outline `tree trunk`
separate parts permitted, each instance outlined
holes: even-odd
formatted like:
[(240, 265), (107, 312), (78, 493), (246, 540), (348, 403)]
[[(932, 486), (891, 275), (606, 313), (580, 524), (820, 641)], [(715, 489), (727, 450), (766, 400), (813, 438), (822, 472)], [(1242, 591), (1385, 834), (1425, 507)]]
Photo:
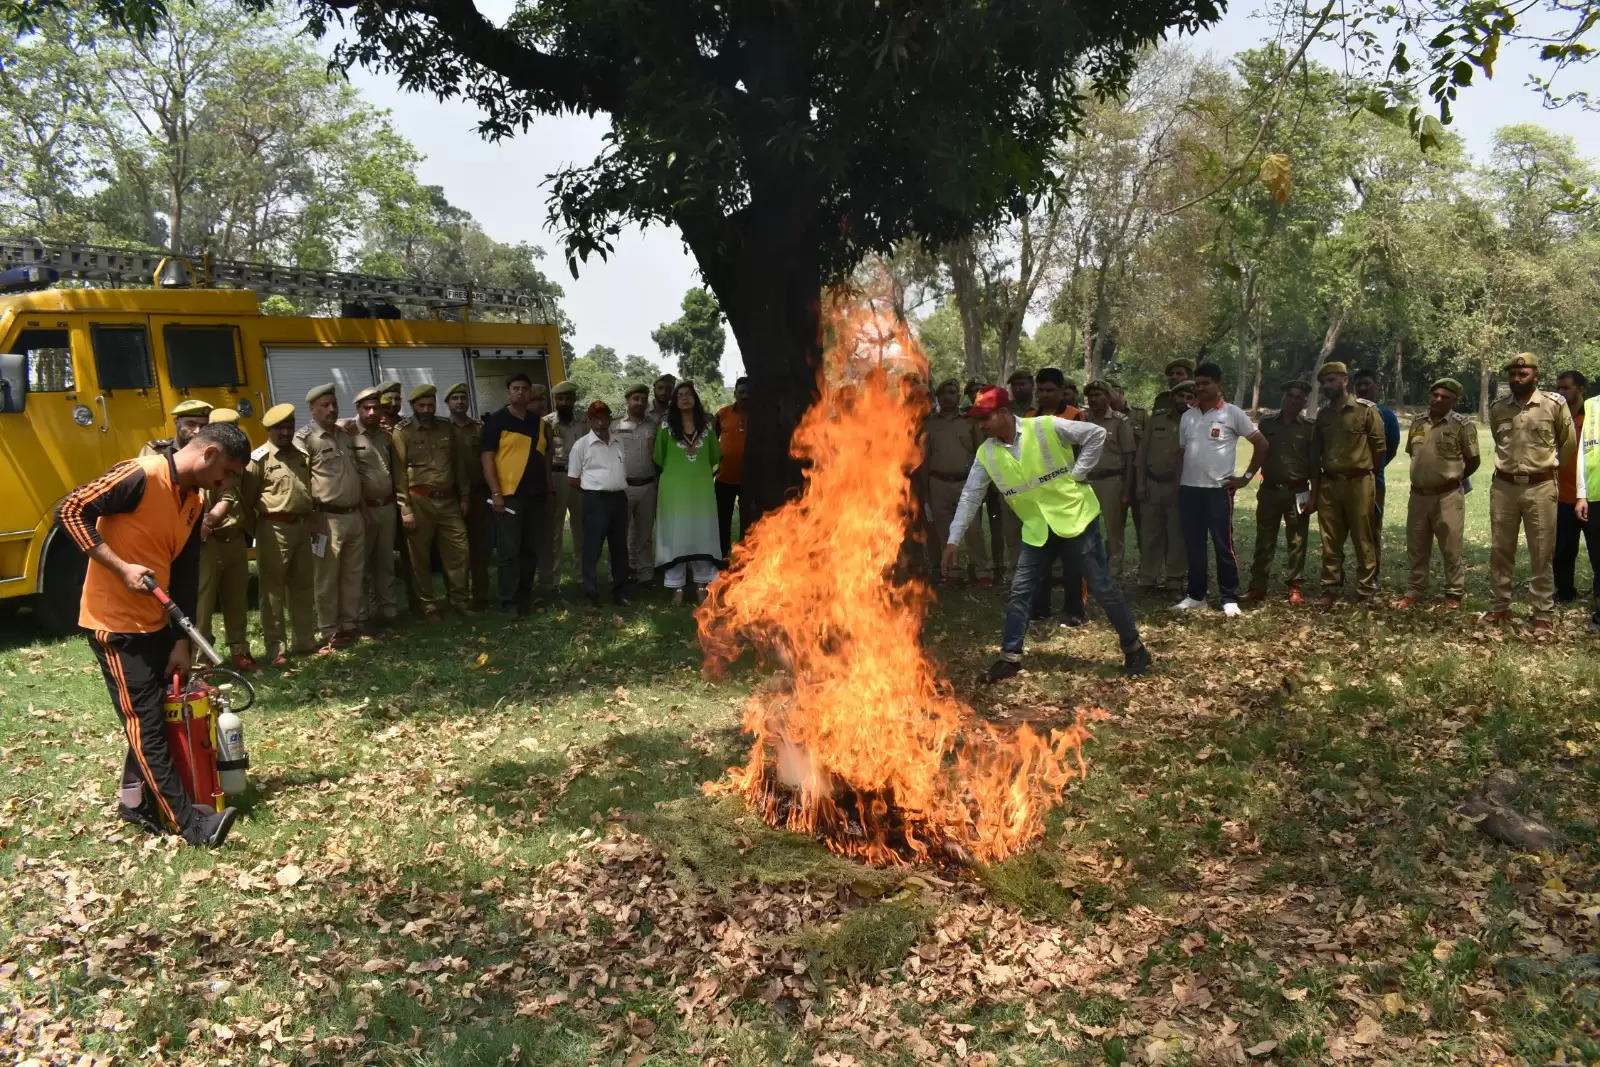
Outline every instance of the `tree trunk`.
[(1263, 375), (1263, 345), (1258, 328), (1253, 344), (1254, 354), (1254, 378), (1250, 408), (1252, 412), (1261, 410), (1261, 390)]
[(1235, 402), (1237, 406), (1244, 407), (1250, 378), (1250, 318), (1254, 303), (1253, 294), (1255, 275), (1252, 266), (1241, 280), (1240, 301), (1235, 325), (1236, 333), (1237, 365)]
[(1480, 367), (1480, 388), (1478, 417), (1481, 423), (1487, 426), (1489, 417), (1488, 412), (1490, 400), (1491, 370), (1487, 362), (1481, 362)]
[(1404, 405), (1406, 398), (1405, 380), (1403, 374), (1403, 356), (1404, 340), (1403, 335), (1395, 337), (1394, 346), (1394, 400), (1397, 405)]
[(967, 375), (973, 380), (985, 382), (986, 374), (983, 352), (983, 327), (980, 289), (977, 276), (976, 255), (971, 236), (949, 245), (946, 254), (947, 267), (950, 271), (958, 315), (961, 323)]
[(1335, 348), (1340, 334), (1345, 313), (1345, 309), (1341, 306), (1335, 312), (1326, 330), (1319, 354), (1318, 363), (1319, 367), (1330, 359)]

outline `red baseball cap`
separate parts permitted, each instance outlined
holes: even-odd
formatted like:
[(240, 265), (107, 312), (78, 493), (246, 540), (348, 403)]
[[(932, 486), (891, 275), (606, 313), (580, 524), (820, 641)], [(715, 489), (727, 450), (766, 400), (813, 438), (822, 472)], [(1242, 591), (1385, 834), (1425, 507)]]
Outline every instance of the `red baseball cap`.
[(1009, 407), (1011, 403), (1011, 396), (1005, 388), (997, 386), (990, 386), (980, 390), (976, 395), (973, 405), (968, 409), (967, 416), (974, 418), (985, 418), (1001, 407)]

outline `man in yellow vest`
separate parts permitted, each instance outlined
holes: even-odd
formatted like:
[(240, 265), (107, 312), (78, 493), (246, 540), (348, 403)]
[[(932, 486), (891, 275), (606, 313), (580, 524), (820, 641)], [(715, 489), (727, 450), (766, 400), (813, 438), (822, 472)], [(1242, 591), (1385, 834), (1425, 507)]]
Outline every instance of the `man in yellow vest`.
[[(1582, 423), (1579, 434), (1575, 514), (1578, 522), (1587, 523), (1590, 517), (1591, 503), (1600, 501), (1600, 397), (1593, 397), (1584, 402)], [(1596, 575), (1600, 575), (1600, 538), (1592, 538), (1587, 541), (1591, 567)], [(1591, 631), (1600, 632), (1600, 600), (1596, 601), (1590, 623)], [(1596, 513), (1596, 521), (1600, 523), (1600, 512)]]
[(1118, 635), (1125, 658), (1123, 674), (1130, 677), (1146, 674), (1152, 663), (1123, 594), (1110, 573), (1098, 501), (1085, 482), (1097, 464), (1107, 434), (1096, 424), (1051, 417), (1019, 418), (1011, 411), (1011, 398), (1003, 387), (982, 388), (967, 415), (978, 420), (987, 439), (978, 451), (963, 488), (941, 561), (947, 575), (958, 565), (958, 544), (979, 510), (991, 483), (1022, 521), (1022, 545), (1008, 595), (1003, 632), (1002, 657), (987, 671), (987, 681), (993, 683), (1018, 674), (1035, 586), (1045, 577), (1053, 538), (1075, 556), (1090, 593), (1101, 606)]

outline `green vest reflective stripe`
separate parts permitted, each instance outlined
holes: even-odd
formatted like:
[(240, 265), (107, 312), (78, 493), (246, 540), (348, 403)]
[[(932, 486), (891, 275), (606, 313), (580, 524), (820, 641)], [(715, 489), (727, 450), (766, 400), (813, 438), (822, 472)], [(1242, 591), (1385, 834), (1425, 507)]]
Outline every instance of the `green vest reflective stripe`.
[(1580, 435), (1578, 460), (1583, 466), (1586, 483), (1586, 496), (1591, 501), (1600, 501), (1600, 397), (1587, 399), (1584, 406), (1584, 424)]
[(977, 456), (1003, 497), (1022, 522), (1022, 541), (1037, 548), (1044, 545), (1051, 531), (1064, 538), (1080, 535), (1100, 514), (1098, 500), (1088, 487), (1069, 477), (1074, 460), (1057, 436), (1051, 416), (1019, 420), (1018, 458), (993, 438), (985, 441)]

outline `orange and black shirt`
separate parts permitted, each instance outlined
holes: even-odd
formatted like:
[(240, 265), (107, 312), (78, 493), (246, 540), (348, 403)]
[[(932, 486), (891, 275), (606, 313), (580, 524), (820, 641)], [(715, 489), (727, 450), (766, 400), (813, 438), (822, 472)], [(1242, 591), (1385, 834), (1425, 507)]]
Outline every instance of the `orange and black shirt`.
[[(147, 567), (187, 616), (195, 616), (201, 547), (199, 520), (203, 512), (203, 494), (180, 486), (172, 454), (158, 454), (120, 463), (98, 479), (71, 491), (57, 509), (57, 523), (85, 553), (103, 542), (126, 562)], [(88, 567), (80, 605), (79, 625), (85, 629), (115, 633), (155, 633), (167, 627), (167, 616), (155, 597), (128, 590), (116, 574), (92, 561)]]

